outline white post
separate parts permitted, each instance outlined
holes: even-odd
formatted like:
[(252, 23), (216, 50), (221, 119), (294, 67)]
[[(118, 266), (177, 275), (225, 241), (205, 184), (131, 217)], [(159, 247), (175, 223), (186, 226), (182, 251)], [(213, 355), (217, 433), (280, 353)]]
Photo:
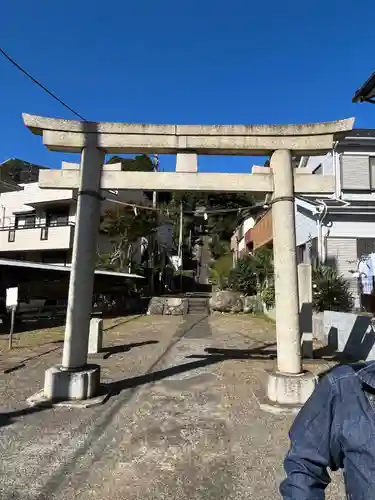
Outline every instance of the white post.
[(182, 292), (183, 278), (182, 274), (183, 266), (182, 259), (183, 261), (183, 204), (181, 201), (180, 206), (180, 214), (179, 233), (178, 254), (179, 263), (180, 269), (180, 292)]
[(302, 372), (301, 359), (301, 338), (299, 328), (299, 309), (295, 227), (294, 190), (294, 180), (291, 154), (290, 150), (278, 150), (273, 153), (270, 163), (273, 172), (274, 188), (274, 202), (272, 206), (272, 216), (275, 277), (277, 356), (278, 371), (287, 374), (298, 374)]
[(103, 336), (103, 320), (100, 318), (92, 318), (90, 321), (88, 351), (89, 354), (96, 354), (102, 352)]
[(302, 356), (305, 358), (313, 358), (313, 339), (312, 318), (313, 314), (312, 303), (312, 268), (310, 264), (298, 264), (298, 281), (299, 297), (300, 319), (301, 342), (302, 352)]
[(72, 266), (69, 287), (68, 304), (62, 365), (62, 369), (71, 369), (83, 367), (87, 360), (90, 318), (92, 310), (92, 299), (94, 280), (94, 274), (96, 254), (96, 243), (100, 220), (100, 192), (101, 168), (104, 161), (104, 153), (95, 146), (88, 146), (83, 149), (81, 159), (80, 182), (73, 249)]

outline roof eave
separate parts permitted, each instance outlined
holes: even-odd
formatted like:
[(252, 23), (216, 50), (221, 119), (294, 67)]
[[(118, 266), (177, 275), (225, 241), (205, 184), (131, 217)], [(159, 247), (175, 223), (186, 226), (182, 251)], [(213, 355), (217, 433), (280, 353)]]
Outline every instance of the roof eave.
[(352, 99), (353, 104), (354, 103), (363, 102), (371, 102), (370, 99), (374, 99), (375, 97), (375, 73), (374, 71), (371, 75), (360, 88), (356, 92)]

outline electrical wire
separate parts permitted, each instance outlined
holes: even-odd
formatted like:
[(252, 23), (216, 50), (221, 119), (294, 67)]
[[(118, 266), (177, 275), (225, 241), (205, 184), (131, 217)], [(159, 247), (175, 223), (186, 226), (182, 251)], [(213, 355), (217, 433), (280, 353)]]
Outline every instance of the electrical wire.
[(115, 200), (111, 198), (105, 198), (106, 201), (124, 206), (127, 206), (132, 208), (148, 210), (162, 212), (162, 210), (161, 209), (150, 206), (138, 205), (138, 204), (123, 202), (119, 200)]
[(87, 122), (87, 120), (80, 114), (68, 105), (61, 99), (52, 92), (40, 82), (29, 73), (9, 55), (5, 50), (0, 47), (0, 53), (13, 65), (34, 83), (58, 102), (82, 121)]
[[(141, 205), (133, 203), (124, 202), (119, 200), (115, 200), (111, 198), (105, 198), (106, 201), (128, 207), (132, 208), (148, 210), (166, 214), (167, 213), (172, 213), (174, 212), (179, 213), (180, 209), (176, 208), (176, 209), (165, 208), (163, 209), (150, 206)], [(201, 213), (202, 215), (206, 214), (209, 215), (214, 214), (218, 214), (232, 212), (238, 212), (256, 207), (257, 206), (251, 205), (251, 206), (228, 209), (221, 209), (207, 210)], [(198, 213), (193, 211), (184, 211), (184, 215), (192, 215)]]
[[(14, 59), (3, 49), (0, 46), (0, 53), (13, 65), (29, 79), (64, 107), (81, 120), (87, 123), (87, 120), (83, 116), (68, 105), (28, 72)], [(125, 206), (128, 206), (134, 209), (140, 209), (156, 211), (164, 214), (164, 211), (155, 207), (151, 207), (129, 203), (118, 201), (120, 200), (107, 199), (107, 201)], [(247, 207), (241, 207), (229, 209), (217, 209), (204, 211), (203, 214), (209, 215), (212, 214), (217, 214), (233, 212), (237, 212), (239, 213), (243, 210), (253, 208), (253, 206), (249, 206)], [(156, 163), (156, 168), (158, 171), (159, 161), (158, 155), (155, 155)], [(196, 214), (196, 210), (191, 212), (184, 212), (185, 215)], [(172, 210), (166, 209), (167, 213), (168, 213)]]

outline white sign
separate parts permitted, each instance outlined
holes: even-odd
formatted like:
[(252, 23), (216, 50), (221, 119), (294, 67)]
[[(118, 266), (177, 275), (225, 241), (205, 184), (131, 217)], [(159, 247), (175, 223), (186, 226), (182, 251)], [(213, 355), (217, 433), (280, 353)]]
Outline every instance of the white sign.
[(175, 270), (176, 271), (180, 269), (181, 269), (182, 265), (182, 259), (178, 256), (171, 256), (170, 259), (173, 266)]
[(16, 307), (18, 304), (18, 287), (13, 287), (11, 288), (7, 288), (6, 291), (6, 307), (10, 308), (12, 307)]

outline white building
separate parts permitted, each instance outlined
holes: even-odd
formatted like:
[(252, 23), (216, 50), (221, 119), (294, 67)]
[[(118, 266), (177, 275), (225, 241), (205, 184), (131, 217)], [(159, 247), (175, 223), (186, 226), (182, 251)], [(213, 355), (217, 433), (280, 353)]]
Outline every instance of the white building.
[[(0, 193), (0, 258), (5, 258), (66, 265), (71, 262), (77, 205), (77, 195), (76, 190), (40, 189), (37, 182), (19, 184), (16, 191)], [(151, 205), (149, 198), (141, 191), (121, 191), (117, 193), (103, 191), (102, 214), (109, 210), (118, 207), (119, 202), (133, 203), (141, 205)], [(165, 217), (156, 231), (156, 242), (163, 251), (168, 251), (172, 245), (172, 225)], [(110, 251), (111, 245), (107, 234), (100, 233), (98, 240), (98, 253), (106, 253)], [(142, 240), (132, 246), (133, 261), (140, 262), (142, 249)]]
[(375, 130), (355, 130), (344, 139), (340, 140), (334, 151), (325, 157), (314, 167), (313, 171), (316, 175), (335, 174), (336, 186), (335, 192), (331, 197), (307, 199), (301, 196), (296, 202), (296, 215), (297, 245), (300, 250), (300, 256), (304, 259), (305, 246), (311, 239), (315, 240), (316, 253), (322, 261), (329, 261), (335, 264), (340, 272), (348, 276), (354, 264), (363, 254), (375, 252)]
[[(335, 192), (330, 196), (297, 196), (295, 202), (296, 241), (298, 253), (298, 261), (307, 263), (317, 261), (333, 265), (344, 278), (349, 280), (357, 305), (359, 304), (358, 281), (355, 275), (359, 261), (363, 256), (375, 252), (375, 130), (359, 129), (351, 132), (337, 142), (333, 151), (324, 156), (302, 157), (296, 167), (317, 175), (335, 175)], [(255, 223), (251, 218), (236, 230), (237, 241), (232, 237), (232, 248), (242, 253), (265, 246), (272, 246), (272, 204)]]

